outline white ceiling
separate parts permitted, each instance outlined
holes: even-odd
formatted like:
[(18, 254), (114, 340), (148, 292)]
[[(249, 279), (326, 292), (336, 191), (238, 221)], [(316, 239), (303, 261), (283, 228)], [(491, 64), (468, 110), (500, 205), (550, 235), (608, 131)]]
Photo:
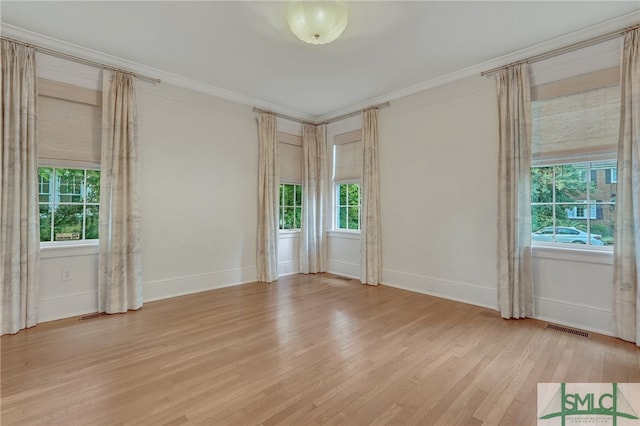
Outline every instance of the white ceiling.
[(327, 117), (464, 69), (639, 10), (640, 1), (498, 2), (473, 1), (469, 2), (393, 1), (349, 2), (349, 24), (339, 40), (327, 45), (313, 46), (300, 41), (287, 29), (284, 2), (156, 1), (116, 1), (32, 2), (3, 0), (0, 4), (2, 22), (70, 43), (99, 51), (198, 82), (226, 94), (235, 94), (259, 106), (267, 105), (303, 117)]

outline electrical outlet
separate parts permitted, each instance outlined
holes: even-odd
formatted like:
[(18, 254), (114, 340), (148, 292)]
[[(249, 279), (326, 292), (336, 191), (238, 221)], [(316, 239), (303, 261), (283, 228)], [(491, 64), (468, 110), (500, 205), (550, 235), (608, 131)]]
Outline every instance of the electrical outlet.
[(64, 281), (68, 281), (72, 279), (71, 270), (69, 269), (63, 268), (62, 271), (62, 280)]

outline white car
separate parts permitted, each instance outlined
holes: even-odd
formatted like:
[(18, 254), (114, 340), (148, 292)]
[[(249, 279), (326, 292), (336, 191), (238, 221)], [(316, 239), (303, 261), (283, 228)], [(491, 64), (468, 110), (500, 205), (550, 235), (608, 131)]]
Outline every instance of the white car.
[[(557, 226), (555, 229), (555, 242), (562, 243), (568, 243), (587, 244), (588, 240), (590, 245), (599, 246), (603, 246), (604, 244), (601, 239), (601, 235), (595, 234), (591, 234), (590, 240), (587, 233), (574, 227)], [(532, 233), (532, 241), (554, 242), (554, 227), (549, 226)]]

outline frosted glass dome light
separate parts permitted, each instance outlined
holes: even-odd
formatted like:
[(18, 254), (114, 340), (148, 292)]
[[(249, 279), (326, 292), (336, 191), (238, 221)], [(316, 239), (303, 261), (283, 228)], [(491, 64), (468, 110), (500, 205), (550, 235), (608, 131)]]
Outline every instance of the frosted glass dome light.
[(297, 1), (290, 4), (287, 11), (287, 18), (290, 29), (299, 39), (307, 43), (314, 44), (324, 44), (332, 42), (340, 36), (346, 27), (348, 20), (348, 15), (346, 6), (338, 2), (332, 1)]

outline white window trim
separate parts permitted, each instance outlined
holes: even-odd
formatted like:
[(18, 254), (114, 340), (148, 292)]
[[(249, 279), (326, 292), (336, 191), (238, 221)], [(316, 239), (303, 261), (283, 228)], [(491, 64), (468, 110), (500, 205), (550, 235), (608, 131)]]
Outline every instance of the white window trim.
[[(543, 248), (548, 249), (555, 248), (561, 250), (568, 250), (572, 252), (579, 253), (591, 252), (612, 253), (614, 245), (610, 245), (600, 246), (588, 244), (580, 247), (564, 247), (569, 243), (553, 242), (531, 241), (532, 248)], [(596, 200), (590, 200), (589, 204), (586, 200), (577, 201), (574, 203), (564, 202), (556, 203), (554, 194), (554, 201), (551, 203), (530, 203), (530, 206), (537, 205), (550, 205), (561, 209), (563, 205), (572, 204), (582, 204), (586, 207), (588, 203), (594, 210), (594, 217), (588, 218), (591, 220), (597, 220), (597, 205), (600, 204), (603, 206), (611, 204), (609, 203), (600, 203)], [(542, 165), (532, 163), (531, 167), (552, 167), (586, 162), (587, 163), (596, 163), (603, 161), (612, 161), (611, 159), (591, 161), (578, 156), (569, 161), (558, 163), (553, 163)], [(584, 171), (587, 182), (590, 182), (590, 170), (592, 170), (589, 164), (588, 169)], [(587, 217), (578, 218), (574, 216), (573, 220), (587, 220)], [(590, 197), (590, 186), (587, 184), (587, 196)], [(536, 232), (532, 228), (531, 232)], [(552, 225), (556, 227), (561, 225)]]
[[(280, 229), (278, 225), (278, 230), (279, 234), (283, 235), (288, 234), (299, 234), (301, 231), (301, 222), (300, 224), (300, 228), (286, 229)], [(303, 190), (302, 186), (303, 186), (301, 181), (296, 181), (288, 179), (281, 179), (278, 188), (279, 190), (280, 185), (297, 185), (301, 186), (301, 191)], [(282, 200), (279, 199), (278, 208), (278, 220), (280, 217), (280, 211), (283, 206), (280, 204)], [(285, 206), (288, 207), (297, 207), (295, 206)], [(302, 199), (301, 201), (301, 207), (302, 205)], [(301, 219), (302, 222), (302, 216)]]
[(338, 186), (341, 185), (354, 184), (358, 184), (360, 189), (359, 193), (360, 197), (358, 206), (361, 214), (362, 204), (362, 186), (361, 179), (349, 179), (345, 180), (335, 181), (334, 182), (332, 194), (333, 201), (332, 199), (333, 210), (332, 217), (333, 225), (331, 231), (335, 232), (353, 234), (361, 234), (361, 219), (359, 222), (360, 229), (346, 229), (338, 228), (338, 211), (339, 207), (338, 192)]
[[(99, 239), (79, 239), (81, 240), (44, 241), (40, 241), (40, 249), (42, 250), (54, 248), (73, 248), (96, 247), (99, 245)], [(69, 165), (69, 163), (63, 163), (67, 165), (60, 165), (45, 163), (38, 162), (38, 168), (67, 169), (71, 169), (84, 170), (86, 178), (86, 172), (91, 170), (101, 172), (101, 168), (94, 164), (88, 165)], [(86, 203), (86, 187), (83, 195), (85, 196), (85, 200), (82, 204), (78, 203), (56, 203), (59, 205), (69, 205), (100, 206), (100, 203)], [(83, 232), (86, 231), (86, 215), (83, 215)], [(55, 186), (55, 180), (51, 181), (49, 186)], [(48, 204), (46, 203), (41, 203), (38, 198), (38, 207), (43, 204)], [(38, 192), (40, 189), (40, 184), (38, 181)]]

